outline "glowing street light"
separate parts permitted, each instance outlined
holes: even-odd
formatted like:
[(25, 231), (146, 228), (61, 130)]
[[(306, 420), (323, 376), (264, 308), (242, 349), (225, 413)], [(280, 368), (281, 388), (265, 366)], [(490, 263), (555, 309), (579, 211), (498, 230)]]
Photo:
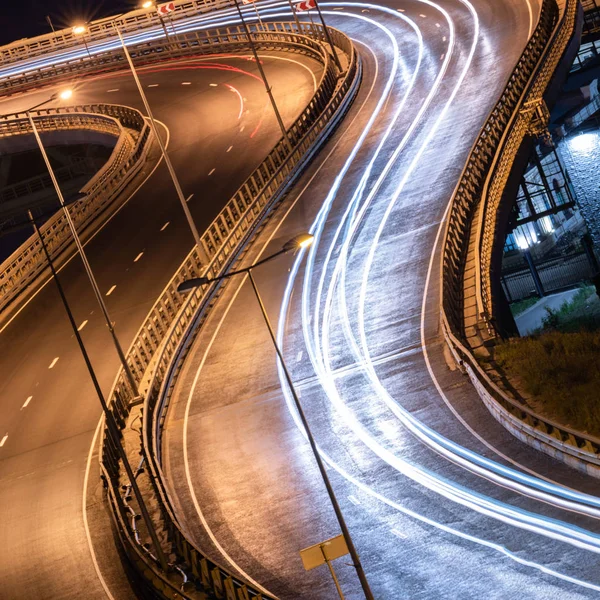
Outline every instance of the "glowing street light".
[(272, 326), (252, 273), (253, 269), (283, 254), (293, 251), (298, 251), (308, 248), (314, 241), (314, 235), (306, 233), (295, 236), (283, 245), (279, 251), (245, 268), (239, 269), (214, 278), (203, 277), (190, 279), (181, 283), (178, 287), (178, 292), (184, 292), (189, 291), (197, 287), (220, 281), (242, 273), (248, 276), (281, 366), (310, 445), (335, 513), (362, 587), (366, 600), (374, 600), (360, 560), (325, 468), (294, 385)]
[(88, 55), (90, 59), (92, 58), (89, 47), (85, 38), (85, 33), (89, 31), (85, 24), (79, 24), (72, 27), (72, 33), (76, 36), (81, 36)]

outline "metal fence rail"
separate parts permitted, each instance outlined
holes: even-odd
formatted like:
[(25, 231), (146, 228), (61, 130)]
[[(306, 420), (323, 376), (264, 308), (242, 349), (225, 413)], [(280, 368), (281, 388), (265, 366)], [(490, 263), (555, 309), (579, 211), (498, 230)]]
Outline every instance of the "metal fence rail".
[[(554, 292), (576, 286), (583, 280), (590, 279), (595, 274), (586, 252), (580, 252), (575, 254), (549, 259), (536, 264), (536, 269), (545, 293)], [(528, 267), (503, 273), (501, 280), (502, 287), (509, 302), (517, 301), (537, 294), (536, 287), (531, 271)]]
[[(181, 597), (192, 598), (194, 593), (184, 591), (191, 586), (210, 592), (220, 599), (267, 598), (251, 586), (233, 577), (226, 570), (209, 560), (188, 540), (175, 515), (162, 474), (160, 459), (160, 434), (174, 373), (190, 342), (193, 331), (218, 290), (211, 286), (196, 290), (184, 298), (176, 290), (180, 282), (201, 273), (216, 275), (223, 272), (234, 263), (281, 198), (332, 131), (350, 105), (357, 92), (361, 75), (360, 62), (349, 39), (338, 31), (332, 30), (333, 42), (348, 57), (348, 68), (339, 79), (336, 67), (324, 46), (296, 33), (289, 33), (292, 51), (298, 44), (306, 44), (306, 51), (317, 52), (324, 68), (318, 87), (308, 106), (289, 129), (294, 146), (292, 150), (282, 138), (267, 157), (243, 184), (202, 236), (202, 250), (209, 258), (209, 265), (201, 265), (198, 249), (193, 249), (155, 304), (136, 336), (127, 354), (127, 360), (138, 382), (150, 371), (151, 375), (145, 397), (143, 416), (143, 455), (152, 484), (170, 550), (185, 578), (180, 573)], [(150, 571), (156, 576), (156, 560), (138, 544), (128, 523), (120, 489), (121, 482), (120, 465), (107, 431), (104, 431), (102, 457), (103, 471), (109, 486), (113, 508), (120, 513), (120, 532), (124, 546), (130, 555), (142, 556), (145, 562), (141, 572)], [(111, 394), (112, 410), (118, 423), (124, 426), (130, 411), (131, 399), (122, 371), (118, 375)], [(292, 24), (268, 24), (276, 35), (275, 42), (281, 44), (280, 32)], [(168, 597), (167, 575), (159, 574), (161, 590), (157, 597)], [(263, 43), (273, 43), (273, 37), (264, 36)], [(239, 44), (245, 48), (245, 36), (240, 36)]]
[[(150, 40), (127, 47), (138, 66), (148, 65), (162, 61), (169, 57), (174, 58), (200, 54), (205, 55), (221, 53), (250, 53), (251, 49), (244, 28), (238, 25), (177, 34), (177, 40)], [(93, 72), (95, 74), (115, 71), (128, 67), (121, 47), (95, 54), (90, 58), (86, 56), (79, 59), (66, 60), (58, 58), (56, 64), (49, 64), (17, 74), (0, 78), (0, 92), (11, 94), (62, 80), (69, 81)], [(248, 24), (254, 40), (264, 50), (273, 50), (282, 49), (304, 53), (318, 60), (319, 51), (317, 47), (324, 37), (322, 27), (314, 27), (310, 24), (301, 24), (301, 31), (297, 29), (294, 22), (268, 23), (264, 22), (262, 27), (256, 24)], [(316, 39), (311, 38), (314, 32)]]
[(508, 134), (499, 147), (491, 178), (482, 198), (478, 232), (479, 251), (477, 255), (478, 291), (477, 300), (480, 313), (489, 324), (496, 322), (495, 307), (492, 296), (492, 249), (497, 243), (498, 232), (497, 221), (502, 198), (519, 149), (530, 132), (533, 112), (524, 108), (542, 102), (546, 91), (574, 34), (578, 7), (577, 0), (568, 0), (563, 15), (544, 53), (540, 67), (536, 72), (520, 110), (511, 126)]
[[(519, 399), (509, 397), (480, 366), (467, 342), (464, 326), (465, 276), (469, 268), (477, 289), (477, 311), (489, 326), (494, 325), (490, 278), (490, 255), (496, 228), (495, 221), (500, 195), (504, 188), (510, 168), (529, 127), (531, 113), (519, 109), (529, 102), (536, 102), (542, 98), (575, 32), (578, 6), (578, 0), (567, 0), (564, 12), (560, 20), (556, 23), (557, 9), (555, 0), (544, 0), (540, 21), (499, 102), (490, 115), (473, 149), (456, 189), (449, 215), (442, 255), (442, 298), (441, 317), (443, 333), (457, 363), (465, 370), (491, 414), (514, 435), (531, 446), (595, 477), (600, 477), (600, 439), (568, 428), (534, 412)], [(475, 247), (475, 261), (479, 263), (478, 270), (465, 262), (470, 245)]]
[(495, 161), (497, 152), (509, 126), (522, 101), (523, 95), (551, 37), (553, 27), (556, 21), (558, 10), (555, 0), (544, 0), (537, 26), (514, 70), (500, 99), (492, 110), (475, 143), (457, 185), (450, 210), (444, 243), (442, 272), (443, 282), (443, 311), (453, 332), (460, 338), (464, 337), (463, 310), (463, 284), (466, 260), (475, 213), (477, 207), (482, 200), (487, 179)]
[[(6, 204), (10, 202), (36, 193), (48, 189), (54, 189), (51, 178), (49, 174), (41, 174), (4, 187), (0, 189), (0, 208), (3, 212)], [(99, 160), (86, 157), (81, 157), (71, 161), (71, 163), (57, 168), (53, 171), (59, 183), (69, 181), (84, 176), (92, 176), (97, 170)]]
[[(81, 230), (91, 223), (118, 195), (141, 168), (146, 158), (152, 138), (150, 129), (139, 111), (127, 107), (98, 104), (55, 109), (46, 109), (35, 113), (37, 127), (43, 132), (73, 130), (97, 131), (117, 137), (118, 141), (108, 161), (100, 170), (81, 190), (86, 196), (68, 207), (76, 227)], [(46, 269), (47, 265), (44, 253), (37, 235), (33, 235), (0, 265), (0, 311), (6, 307)], [(40, 228), (52, 257), (56, 258), (72, 244), (70, 230), (62, 211), (58, 211)], [(32, 134), (29, 120), (19, 114), (0, 122), (0, 136)]]

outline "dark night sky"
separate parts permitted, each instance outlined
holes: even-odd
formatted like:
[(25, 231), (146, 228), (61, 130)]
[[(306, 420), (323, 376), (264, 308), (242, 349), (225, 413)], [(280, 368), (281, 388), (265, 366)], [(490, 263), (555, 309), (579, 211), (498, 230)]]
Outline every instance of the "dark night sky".
[(87, 21), (131, 10), (137, 7), (139, 0), (2, 0), (0, 11), (0, 45), (26, 37), (31, 37), (49, 32), (50, 28), (44, 16), (50, 15), (56, 29), (67, 27), (78, 21)]

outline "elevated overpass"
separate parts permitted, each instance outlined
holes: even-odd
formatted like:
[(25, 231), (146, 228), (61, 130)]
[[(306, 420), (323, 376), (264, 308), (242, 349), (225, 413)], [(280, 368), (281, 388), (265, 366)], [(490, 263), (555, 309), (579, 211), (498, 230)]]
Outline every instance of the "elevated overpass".
[[(440, 234), (449, 200), (477, 133), (502, 91), (537, 22), (540, 5), (532, 0), (503, 2), (449, 0), (442, 3), (410, 1), (401, 7), (360, 3), (324, 4), (331, 24), (354, 37), (364, 62), (364, 79), (359, 98), (342, 126), (248, 251), (245, 262), (259, 258), (299, 230), (311, 228), (319, 241), (308, 257), (271, 265), (257, 275), (289, 362), (376, 596), (439, 597), (594, 597), (599, 587), (594, 568), (597, 540), (594, 496), (577, 496), (571, 506), (566, 501), (567, 488), (594, 494), (590, 480), (522, 445), (496, 423), (458, 371), (449, 371), (439, 328)], [(293, 412), (288, 413), (275, 362), (246, 283), (240, 280), (227, 286), (206, 321), (175, 388), (164, 440), (165, 473), (191, 537), (215, 560), (280, 597), (330, 598), (334, 590), (322, 573), (303, 574), (296, 552), (338, 532)], [(61, 552), (62, 575), (30, 569), (23, 546), (3, 548), (5, 588), (19, 595), (24, 578), (33, 597), (62, 597), (65, 587), (93, 598), (105, 595), (86, 560), (86, 578), (76, 581), (65, 565), (75, 568), (73, 547), (86, 556), (82, 530), (57, 533), (71, 521), (50, 518), (64, 508), (81, 506), (81, 471), (98, 413), (90, 392), (84, 405), (73, 407), (73, 392), (86, 387), (84, 372), (65, 390), (65, 377), (53, 379), (71, 341), (67, 329), (57, 328), (59, 306), (42, 291), (0, 335), (15, 348), (2, 372), (14, 374), (2, 395), (28, 397), (29, 365), (46, 376), (37, 382), (48, 396), (44, 411), (31, 418), (17, 402), (7, 413), (13, 427), (0, 456), (10, 514), (3, 527), (18, 523), (32, 543), (40, 529), (28, 513), (41, 488), (51, 490), (50, 501), (39, 502), (36, 517), (47, 524), (44, 539), (35, 539), (36, 552), (47, 558)], [(168, 196), (168, 183), (155, 172), (148, 197), (136, 196), (90, 245), (103, 285), (126, 293), (113, 295), (114, 313), (126, 339), (131, 338), (150, 305), (191, 246), (176, 205), (152, 215), (144, 210), (149, 196), (154, 206)], [(233, 169), (213, 156), (228, 144), (227, 133), (207, 115), (190, 131), (192, 88), (174, 105), (193, 66), (184, 64), (185, 82), (178, 71), (149, 70), (144, 76), (173, 135), (174, 155), (189, 187), (210, 185), (221, 166), (228, 168), (215, 191), (225, 201), (232, 194), (260, 148), (264, 155), (277, 138), (274, 128), (252, 147)], [(82, 83), (86, 101), (117, 93), (121, 103), (138, 106), (131, 87), (111, 78)], [(106, 388), (117, 365), (107, 358), (101, 325), (85, 328)], [(295, 74), (308, 94), (287, 93), (289, 121), (307, 102), (311, 78), (303, 65)], [(349, 598), (361, 597), (351, 568), (339, 565), (342, 584)], [(65, 271), (71, 294), (85, 299), (85, 283), (70, 265)], [(298, 84), (272, 60), (274, 89)], [(548, 479), (562, 486), (542, 496), (540, 489)], [(278, 16), (287, 9), (264, 3), (267, 15)], [(160, 249), (151, 243), (158, 233), (170, 236)], [(197, 152), (197, 139), (213, 143), (206, 152)], [(30, 347), (42, 326), (46, 343)], [(506, 474), (507, 467), (525, 475), (526, 483)], [(48, 375), (46, 363), (54, 353), (60, 358)], [(234, 85), (228, 72), (217, 84)], [(142, 266), (134, 287), (130, 272)], [(83, 319), (92, 305), (89, 298), (79, 318)], [(450, 442), (434, 442), (433, 430)], [(12, 495), (33, 500), (16, 505)], [(472, 466), (463, 468), (466, 451)], [(256, 88), (241, 97), (255, 98)]]

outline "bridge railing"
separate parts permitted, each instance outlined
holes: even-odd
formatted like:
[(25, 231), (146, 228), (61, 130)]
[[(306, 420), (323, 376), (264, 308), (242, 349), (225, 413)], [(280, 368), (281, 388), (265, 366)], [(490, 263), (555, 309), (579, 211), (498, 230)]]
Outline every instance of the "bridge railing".
[[(168, 550), (178, 567), (183, 591), (191, 584), (215, 594), (217, 598), (266, 598), (258, 590), (234, 577), (226, 570), (210, 560), (189, 540), (175, 513), (163, 475), (160, 458), (160, 435), (173, 375), (189, 344), (197, 323), (218, 292), (213, 286), (195, 290), (185, 297), (177, 292), (177, 286), (184, 280), (201, 274), (214, 275), (222, 273), (238, 260), (250, 241), (306, 165), (331, 133), (350, 105), (358, 90), (361, 74), (360, 62), (349, 39), (339, 32), (332, 30), (334, 44), (345, 53), (346, 70), (340, 75), (324, 46), (292, 30), (293, 24), (265, 24), (269, 29), (259, 41), (259, 47), (283, 46), (292, 51), (302, 50), (317, 53), (324, 68), (316, 91), (308, 105), (289, 130), (292, 147), (282, 138), (265, 159), (243, 184), (202, 236), (202, 252), (192, 250), (155, 304), (127, 352), (127, 361), (144, 395), (142, 452), (153, 490), (153, 505), (157, 506), (168, 543)], [(113, 510), (120, 515), (122, 544), (137, 556), (144, 556), (147, 569), (156, 575), (157, 564), (152, 553), (140, 545), (127, 521), (127, 512), (120, 488), (123, 482), (119, 461), (109, 434), (105, 429), (101, 464), (109, 487)], [(111, 396), (111, 405), (115, 420), (124, 427), (130, 412), (131, 399), (122, 370), (116, 379)], [(218, 38), (217, 44), (234, 44), (229, 32), (226, 39)], [(243, 49), (248, 40), (238, 31), (239, 44)], [(200, 256), (205, 253), (210, 263), (202, 265)], [(160, 574), (161, 586), (169, 581), (167, 575)], [(191, 592), (180, 591), (182, 597), (193, 597)]]
[[(34, 177), (32, 177), (4, 187), (0, 191), (0, 210), (3, 212), (7, 203), (36, 193), (48, 189), (54, 189), (52, 181), (49, 174), (45, 173)], [(59, 183), (69, 181), (93, 173), (97, 170), (98, 163), (98, 159), (87, 157), (79, 157), (72, 160), (69, 164), (59, 167), (54, 170), (55, 175)]]
[(464, 338), (463, 313), (463, 281), (472, 227), (477, 226), (473, 222), (477, 208), (481, 202), (489, 175), (497, 158), (497, 153), (518, 110), (538, 64), (550, 40), (558, 14), (558, 8), (555, 0), (543, 0), (538, 24), (507, 83), (504, 91), (488, 117), (472, 149), (455, 190), (449, 214), (443, 249), (442, 277), (443, 285), (443, 311), (451, 329), (459, 338)]
[[(222, 53), (250, 53), (251, 49), (244, 28), (236, 25), (232, 26), (181, 33), (168, 41), (164, 39), (150, 40), (127, 47), (138, 67), (160, 62), (168, 58), (179, 58), (200, 54), (204, 55)], [(61, 81), (68, 82), (91, 73), (106, 73), (128, 68), (122, 47), (113, 49), (76, 59), (57, 58), (57, 64), (50, 63), (21, 73), (0, 77), (0, 91), (9, 94), (20, 92), (45, 85), (56, 84)], [(264, 27), (257, 24), (248, 24), (253, 39), (265, 49), (276, 49), (281, 46), (312, 56), (318, 61), (319, 52), (317, 47), (324, 36), (321, 28), (313, 27), (309, 24), (302, 24), (302, 29), (298, 31), (294, 23), (271, 23)], [(315, 40), (311, 37), (316, 32)]]
[[(0, 47), (0, 64), (6, 65), (33, 58), (57, 51), (84, 46), (80, 35), (74, 35), (71, 27), (53, 32), (48, 34), (16, 41)], [(86, 41), (91, 42), (99, 41), (115, 37), (114, 22), (124, 34), (138, 32), (142, 29), (147, 29), (161, 27), (161, 22), (155, 10), (139, 9), (119, 15), (91, 22), (86, 25), (87, 29), (85, 35)], [(224, 8), (233, 5), (232, 0), (174, 0), (175, 9), (168, 18), (175, 21)]]
[[(528, 107), (539, 105), (575, 33), (578, 7), (578, 0), (568, 0), (559, 21), (555, 0), (544, 0), (539, 24), (509, 81), (501, 99), (492, 111), (476, 142), (456, 188), (449, 214), (442, 256), (442, 327), (444, 335), (457, 363), (465, 370), (490, 413), (513, 434), (526, 443), (578, 469), (596, 477), (600, 477), (600, 439), (571, 429), (538, 414), (519, 399), (511, 397), (497, 385), (479, 363), (468, 343), (464, 327), (465, 311), (466, 269), (475, 270), (476, 310), (493, 336), (494, 319), (491, 292), (491, 254), (496, 232), (496, 220), (502, 193), (519, 148), (530, 131), (532, 112)], [(467, 263), (467, 254), (474, 249), (475, 268)]]
[[(37, 128), (42, 132), (73, 130), (95, 131), (117, 137), (117, 143), (107, 163), (81, 190), (86, 196), (69, 206), (71, 216), (78, 230), (83, 230), (113, 201), (137, 173), (145, 161), (152, 137), (150, 129), (139, 111), (127, 107), (98, 104), (55, 109), (46, 109), (34, 113)], [(47, 262), (37, 235), (33, 235), (0, 265), (0, 311), (6, 307), (46, 270)], [(67, 221), (61, 210), (40, 227), (52, 258), (56, 258), (73, 244)], [(32, 134), (31, 125), (24, 116), (18, 114), (0, 121), (0, 137), (7, 136)]]

